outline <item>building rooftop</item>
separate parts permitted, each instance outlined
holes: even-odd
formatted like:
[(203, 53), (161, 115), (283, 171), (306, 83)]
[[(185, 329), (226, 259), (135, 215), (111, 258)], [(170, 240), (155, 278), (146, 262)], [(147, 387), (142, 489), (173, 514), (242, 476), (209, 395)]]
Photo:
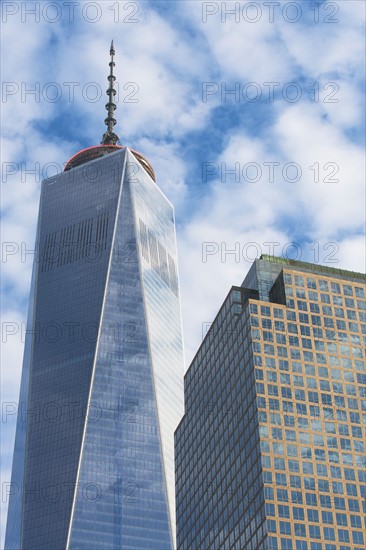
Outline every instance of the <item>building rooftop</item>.
[(347, 270), (312, 263), (308, 262), (304, 262), (281, 257), (273, 256), (262, 254), (259, 259), (263, 261), (266, 261), (279, 264), (287, 265), (290, 267), (302, 269), (306, 271), (310, 271), (318, 274), (322, 273), (339, 277), (350, 278), (362, 281), (366, 281), (366, 274), (359, 272), (355, 272)]

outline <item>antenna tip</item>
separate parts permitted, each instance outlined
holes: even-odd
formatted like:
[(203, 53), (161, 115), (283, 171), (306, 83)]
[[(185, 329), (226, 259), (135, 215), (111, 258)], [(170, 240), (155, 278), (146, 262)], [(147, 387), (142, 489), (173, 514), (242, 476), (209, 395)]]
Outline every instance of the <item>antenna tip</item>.
[(115, 54), (115, 52), (113, 40), (111, 42), (110, 51), (110, 55)]

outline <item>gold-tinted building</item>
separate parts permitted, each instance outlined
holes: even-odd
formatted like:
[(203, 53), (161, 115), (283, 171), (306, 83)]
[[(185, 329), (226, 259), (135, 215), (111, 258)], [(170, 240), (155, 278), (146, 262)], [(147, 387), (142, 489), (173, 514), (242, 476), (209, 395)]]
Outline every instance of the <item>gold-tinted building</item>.
[(253, 264), (242, 286), (232, 288), (185, 376), (185, 414), (176, 432), (177, 531), (178, 550), (234, 549), (241, 550), (361, 550), (366, 548), (366, 360), (366, 277), (362, 274), (277, 258), (263, 256)]

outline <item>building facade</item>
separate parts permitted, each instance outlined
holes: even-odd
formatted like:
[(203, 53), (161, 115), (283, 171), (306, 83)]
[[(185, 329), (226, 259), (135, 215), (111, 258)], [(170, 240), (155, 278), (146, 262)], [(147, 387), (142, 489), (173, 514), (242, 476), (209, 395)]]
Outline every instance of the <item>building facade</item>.
[(185, 376), (185, 414), (175, 433), (177, 513), (177, 550), (235, 549), (240, 550), (360, 550), (366, 548), (366, 366), (365, 355), (366, 333), (366, 277), (361, 274), (272, 257), (263, 257), (255, 261), (241, 287), (232, 287)]
[[(119, 137), (112, 133), (114, 104), (108, 103), (108, 129), (101, 145), (84, 150), (70, 160), (63, 173), (42, 182), (37, 235), (38, 254), (34, 263), (21, 385), (5, 545), (6, 550), (137, 549), (172, 550), (175, 546), (174, 431), (183, 412), (183, 357), (174, 214), (173, 207), (155, 183), (153, 170), (146, 159), (138, 153), (115, 144)], [(113, 75), (110, 79), (110, 101), (113, 96)]]

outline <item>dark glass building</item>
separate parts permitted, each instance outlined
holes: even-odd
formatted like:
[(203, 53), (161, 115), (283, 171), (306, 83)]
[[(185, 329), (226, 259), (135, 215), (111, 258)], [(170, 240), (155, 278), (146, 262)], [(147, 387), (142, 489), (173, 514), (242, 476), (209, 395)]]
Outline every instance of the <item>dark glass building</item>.
[[(175, 544), (174, 431), (183, 412), (183, 359), (174, 216), (173, 207), (155, 183), (153, 169), (142, 155), (115, 144), (118, 137), (111, 132), (113, 120), (100, 145), (81, 152), (69, 161), (64, 172), (42, 182), (37, 235), (38, 256), (34, 264), (20, 395), (20, 411), (18, 415), (5, 546), (7, 550), (58, 550), (173, 549)], [(107, 124), (114, 109), (110, 100)], [(110, 80), (112, 93), (114, 76)]]
[(366, 333), (366, 275), (300, 262), (264, 256), (255, 261), (241, 287), (232, 287), (185, 376), (185, 414), (175, 433), (177, 513), (177, 550), (364, 550), (366, 546), (366, 368), (365, 355)]

